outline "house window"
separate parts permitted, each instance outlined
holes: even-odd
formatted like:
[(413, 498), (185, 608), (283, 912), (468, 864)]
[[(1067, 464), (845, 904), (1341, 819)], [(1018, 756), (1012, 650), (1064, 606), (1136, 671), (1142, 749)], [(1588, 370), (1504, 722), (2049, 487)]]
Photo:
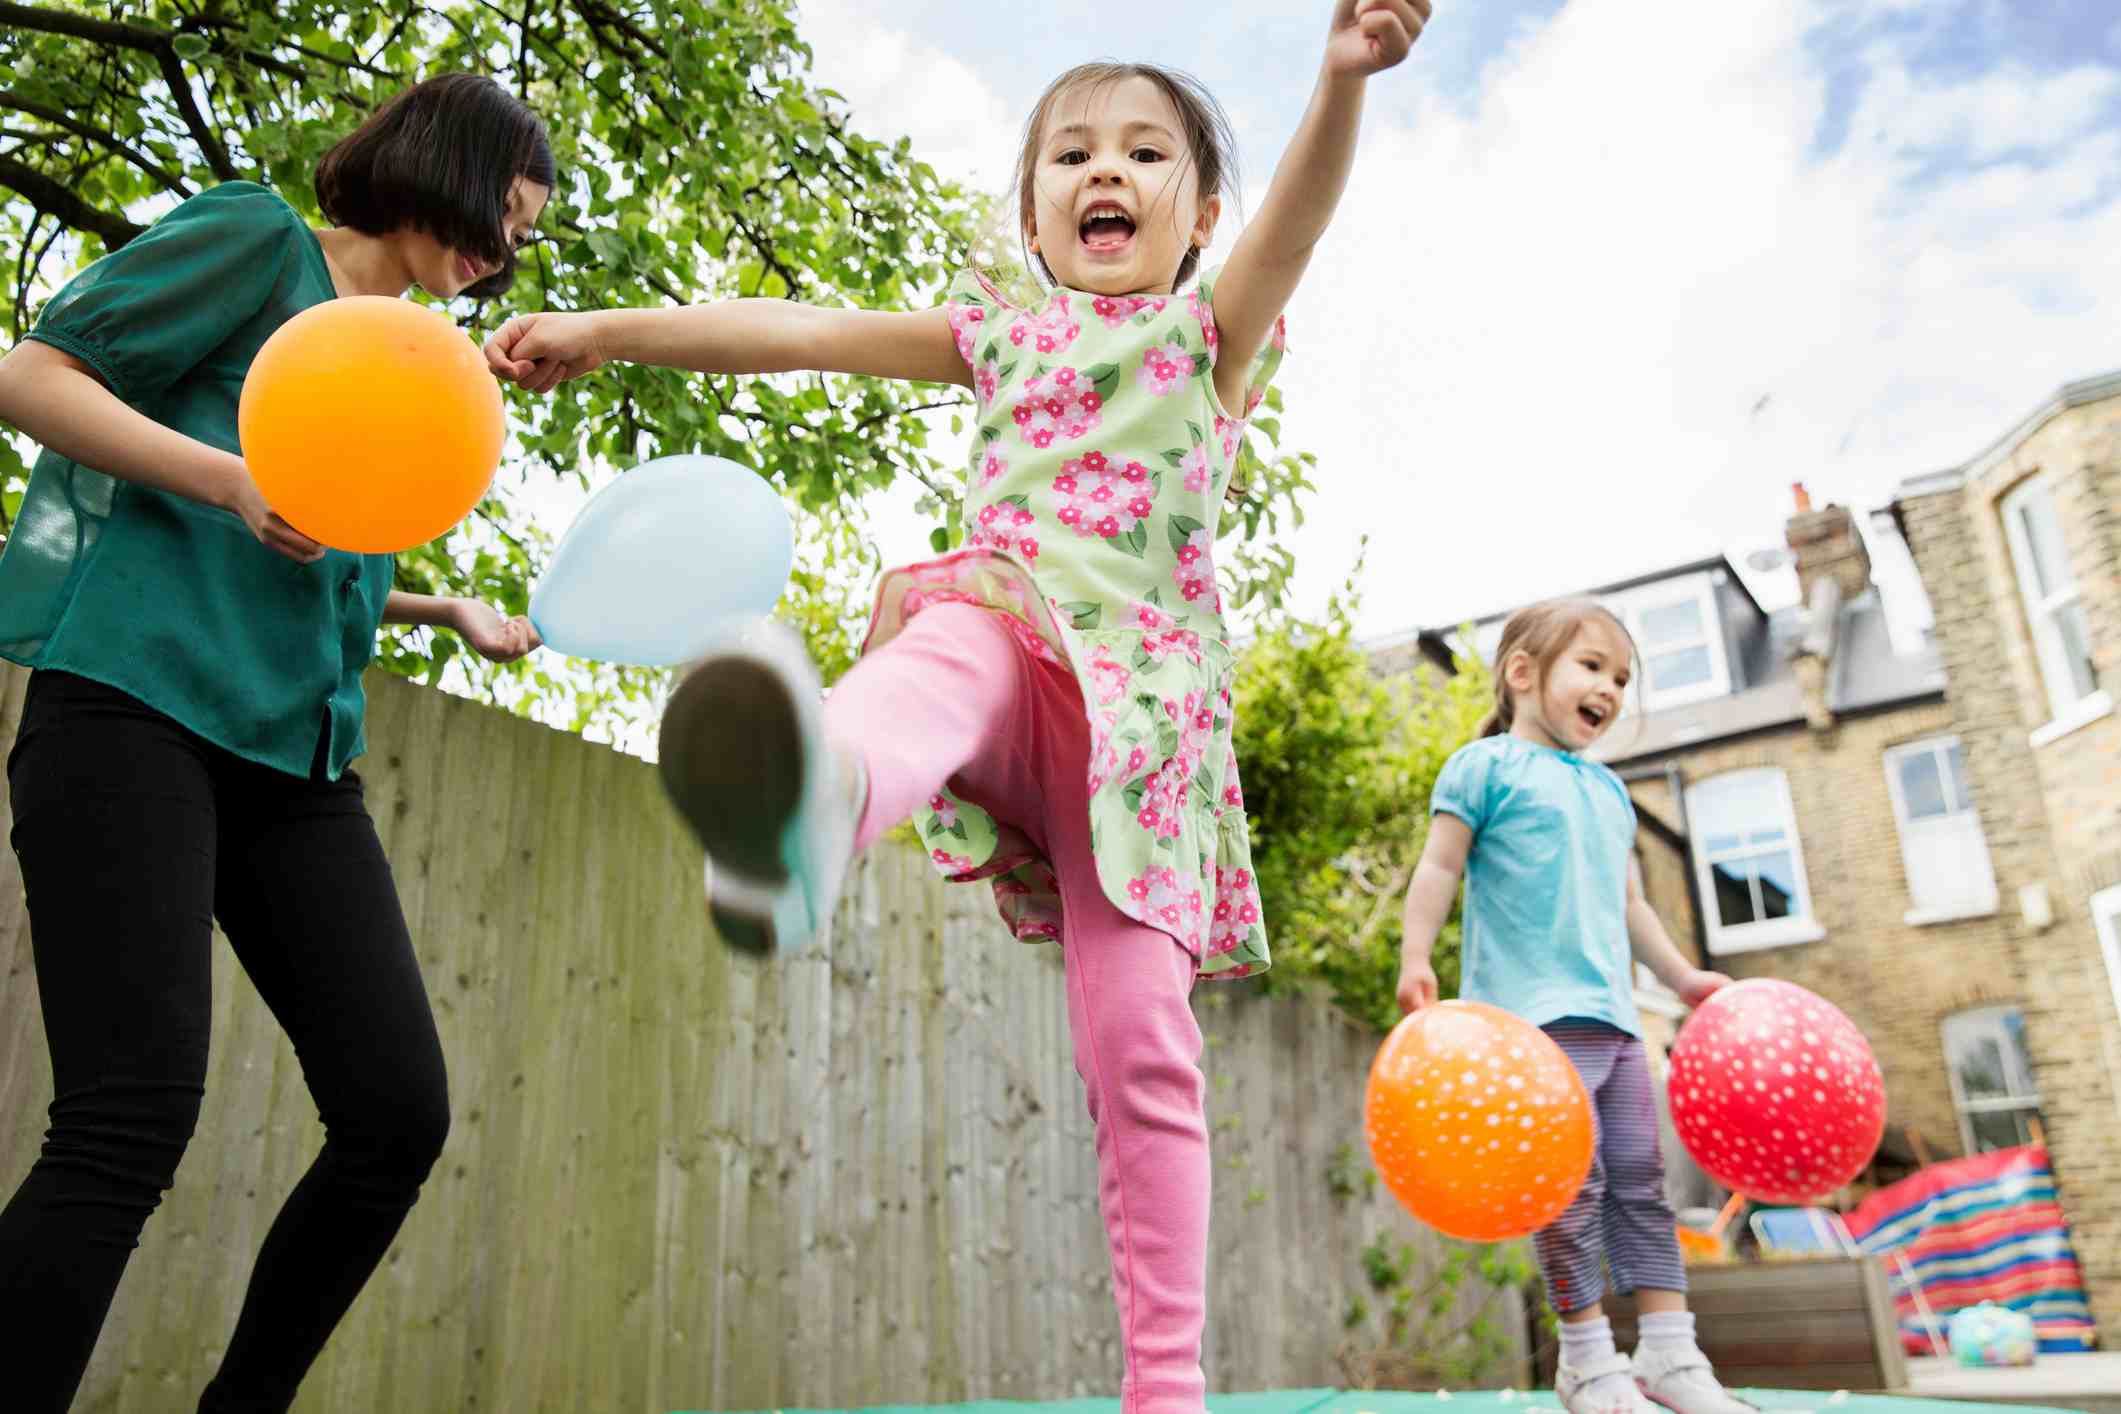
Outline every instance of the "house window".
[(2005, 497), (2000, 508), (2053, 718), (2063, 720), (2097, 691), (2084, 610), (2069, 562), (2051, 489), (2046, 483), (2035, 478)]
[(2040, 1141), (2039, 1096), (2033, 1082), (2021, 1010), (2014, 1006), (1998, 1006), (1963, 1012), (1947, 1018), (1943, 1025), (1944, 1050), (1966, 1150), (1971, 1155)]
[(2100, 891), (2092, 897), (2092, 910), (2116, 1010), (2116, 1019), (2121, 1021), (2121, 884)]
[(1911, 743), (1885, 752), (1884, 762), (1899, 835), (1912, 907), (1906, 921), (1918, 924), (1993, 913), (1997, 906), (1997, 890), (1984, 833), (1968, 793), (1962, 744), (1955, 736)]
[(1646, 587), (1609, 599), (1607, 606), (1620, 616), (1634, 637), (1642, 659), (1640, 674), (1631, 686), (1631, 704), (1648, 712), (1727, 694), (1729, 675), (1716, 605), (1714, 581), (1704, 574), (1692, 578)]
[(1709, 951), (1725, 953), (1817, 940), (1824, 935), (1813, 918), (1800, 844), (1786, 778), (1779, 769), (1765, 768), (1728, 773), (1700, 782), (1687, 791), (1688, 819), (1707, 918)]

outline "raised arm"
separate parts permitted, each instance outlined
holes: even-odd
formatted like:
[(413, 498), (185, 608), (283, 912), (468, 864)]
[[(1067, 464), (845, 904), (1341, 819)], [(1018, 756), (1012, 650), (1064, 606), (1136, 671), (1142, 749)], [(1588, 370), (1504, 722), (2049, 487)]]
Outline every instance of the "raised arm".
[(1251, 360), (1264, 343), (1305, 272), (1316, 244), (1330, 223), (1345, 188), (1355, 149), (1367, 77), (1403, 61), (1431, 13), (1431, 0), (1336, 0), (1323, 66), (1309, 105), (1279, 165), (1259, 212), (1241, 234), (1215, 288), (1214, 311), (1221, 342), (1216, 374), (1217, 393), (1226, 408), (1241, 409)]
[(1471, 826), (1454, 815), (1439, 812), (1432, 819), (1423, 852), (1411, 881), (1403, 915), (1402, 965), (1396, 996), (1403, 1011), (1412, 1012), (1437, 1001), (1437, 982), (1430, 959), (1434, 943), (1455, 901), (1472, 839)]
[(810, 370), (969, 386), (972, 374), (959, 353), (944, 308), (913, 312), (881, 312), (809, 306), (789, 300), (754, 298), (683, 307), (533, 314), (513, 317), (490, 337), (484, 348), (494, 373), (538, 393), (614, 360), (716, 373), (761, 373)]

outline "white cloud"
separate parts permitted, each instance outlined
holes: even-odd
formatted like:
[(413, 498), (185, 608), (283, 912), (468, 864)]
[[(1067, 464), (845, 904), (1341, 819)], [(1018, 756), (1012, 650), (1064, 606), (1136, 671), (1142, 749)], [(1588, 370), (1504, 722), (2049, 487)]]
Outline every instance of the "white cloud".
[[(1346, 202), (1290, 312), (1288, 436), (1320, 453), (1323, 493), (1298, 547), (1308, 593), (1320, 597), (1346, 568), (1361, 530), (1374, 534), (1365, 622), (1382, 631), (1580, 586), (1777, 531), (1798, 478), (1819, 498), (1876, 504), (1905, 476), (1965, 459), (2060, 382), (2119, 364), (2121, 206), (2108, 194), (2121, 138), (2091, 129), (2121, 83), (2113, 70), (2081, 68), (2057, 81), (2007, 66), (1961, 86), (1925, 86), (1896, 49), (1878, 46), (1843, 149), (1821, 161), (1811, 148), (1828, 86), (1802, 30), (1809, 10), (1772, 0), (1675, 7), (1577, 0), (1486, 72), (1473, 104), (1419, 103), (1413, 123), (1370, 131)], [(1939, 151), (1963, 142), (1990, 164), (1939, 163)]]

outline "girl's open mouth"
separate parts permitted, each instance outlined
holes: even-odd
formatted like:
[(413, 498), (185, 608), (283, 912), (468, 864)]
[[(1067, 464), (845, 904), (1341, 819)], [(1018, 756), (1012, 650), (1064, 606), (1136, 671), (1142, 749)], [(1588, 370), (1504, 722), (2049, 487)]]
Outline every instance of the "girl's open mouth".
[(1121, 207), (1111, 203), (1099, 203), (1086, 213), (1079, 227), (1079, 236), (1085, 249), (1094, 252), (1111, 252), (1123, 249), (1132, 238), (1136, 229), (1134, 221)]

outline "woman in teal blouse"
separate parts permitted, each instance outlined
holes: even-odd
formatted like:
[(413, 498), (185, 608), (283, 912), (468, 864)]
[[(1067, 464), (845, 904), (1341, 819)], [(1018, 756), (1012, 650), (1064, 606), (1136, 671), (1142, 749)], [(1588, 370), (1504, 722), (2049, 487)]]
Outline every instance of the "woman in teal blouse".
[(441, 1148), (449, 1121), (443, 1056), (395, 888), (349, 762), (363, 750), (361, 676), (383, 621), (448, 627), (497, 662), (537, 646), (531, 626), (477, 603), (395, 592), (392, 557), (325, 550), (265, 504), (239, 457), (236, 414), (243, 377), (261, 344), (294, 313), (336, 296), (500, 293), (556, 179), (540, 120), (491, 80), (469, 74), (433, 78), (398, 95), (320, 161), (315, 189), (331, 228), (314, 232), (270, 189), (237, 181), (192, 196), (138, 238), (84, 270), (48, 302), (34, 331), (0, 362), (0, 417), (44, 445), (0, 566), (0, 654), (34, 669), (8, 775), (56, 1097), (43, 1151), (0, 1217), (0, 1379), (10, 1410), (63, 1412), (73, 1398), (136, 1237), (172, 1179), (199, 1110), (207, 1060), (214, 919), (293, 1044), (327, 1131), (324, 1146), (271, 1227), (204, 1410), (281, 1411), (397, 1231)]

